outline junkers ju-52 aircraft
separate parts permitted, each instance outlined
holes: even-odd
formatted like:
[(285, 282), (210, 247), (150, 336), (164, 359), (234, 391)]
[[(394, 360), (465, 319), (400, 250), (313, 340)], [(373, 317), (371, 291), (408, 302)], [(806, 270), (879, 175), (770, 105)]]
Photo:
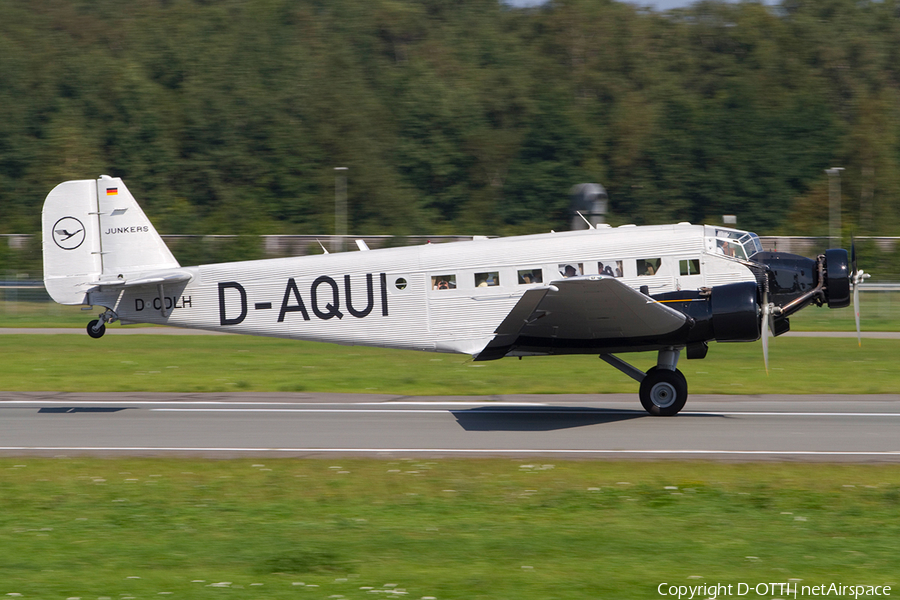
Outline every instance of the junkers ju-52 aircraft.
[[(59, 185), (48, 194), (42, 210), (44, 278), (47, 291), (58, 304), (105, 307), (105, 311), (87, 325), (87, 334), (99, 339), (108, 323), (149, 323), (235, 333), (392, 348), (469, 354), (478, 362), (502, 357), (593, 353), (640, 383), (640, 402), (651, 415), (676, 415), (688, 399), (687, 380), (676, 367), (683, 352), (689, 360), (706, 357), (709, 342), (762, 341), (766, 357), (768, 337), (789, 331), (789, 316), (810, 304), (840, 309), (857, 300), (857, 284), (866, 276), (843, 249), (831, 249), (816, 258), (764, 251), (756, 234), (723, 227), (684, 223), (660, 226), (597, 227), (585, 230), (374, 250), (359, 242), (362, 251), (181, 267), (120, 178), (102, 176), (96, 180), (69, 181)], [(657, 365), (644, 373), (615, 355), (643, 351), (658, 352)]]

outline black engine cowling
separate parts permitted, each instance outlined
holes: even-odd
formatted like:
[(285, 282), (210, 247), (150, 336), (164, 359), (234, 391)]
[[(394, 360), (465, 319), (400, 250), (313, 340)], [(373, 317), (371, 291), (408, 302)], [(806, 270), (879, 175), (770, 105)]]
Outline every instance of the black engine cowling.
[(801, 256), (782, 252), (760, 252), (753, 256), (753, 260), (765, 264), (769, 271), (769, 301), (778, 306), (784, 306), (798, 298), (808, 294), (816, 288), (818, 281), (818, 266), (815, 260)]
[(741, 282), (713, 287), (711, 291), (710, 306), (713, 336), (716, 341), (754, 341), (759, 339), (761, 334), (761, 325), (758, 300), (758, 288), (756, 282)]
[(830, 249), (825, 252), (825, 277), (826, 281), (825, 292), (829, 308), (842, 308), (850, 305), (850, 275), (848, 255), (847, 251), (843, 249)]
[(766, 266), (769, 279), (769, 301), (785, 309), (785, 314), (791, 314), (814, 302), (820, 305), (827, 301), (829, 308), (841, 308), (849, 305), (851, 288), (849, 263), (847, 251), (842, 249), (830, 249), (816, 260), (788, 253), (772, 252), (761, 252), (754, 255), (752, 260)]

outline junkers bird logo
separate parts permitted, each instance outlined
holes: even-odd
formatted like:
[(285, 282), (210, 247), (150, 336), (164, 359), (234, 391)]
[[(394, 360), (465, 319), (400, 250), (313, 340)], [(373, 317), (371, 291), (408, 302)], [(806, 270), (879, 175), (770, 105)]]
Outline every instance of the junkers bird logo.
[(58, 220), (53, 227), (52, 235), (55, 242), (59, 247), (65, 250), (73, 250), (79, 247), (83, 242), (85, 238), (85, 232), (83, 224), (76, 218), (67, 216)]

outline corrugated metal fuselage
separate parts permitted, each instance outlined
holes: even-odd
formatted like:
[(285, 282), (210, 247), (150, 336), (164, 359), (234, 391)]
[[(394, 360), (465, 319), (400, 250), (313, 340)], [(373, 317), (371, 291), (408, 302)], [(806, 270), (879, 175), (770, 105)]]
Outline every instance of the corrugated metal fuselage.
[(149, 285), (123, 289), (103, 287), (89, 293), (89, 303), (110, 307), (124, 323), (147, 323), (344, 344), (474, 354), (480, 352), (527, 289), (544, 286), (567, 275), (610, 274), (636, 289), (646, 285), (651, 294), (754, 280), (752, 272), (740, 262), (715, 253), (715, 244), (705, 226), (681, 225), (611, 228), (291, 258), (227, 263), (181, 268), (194, 276), (190, 282), (164, 285), (161, 291)]

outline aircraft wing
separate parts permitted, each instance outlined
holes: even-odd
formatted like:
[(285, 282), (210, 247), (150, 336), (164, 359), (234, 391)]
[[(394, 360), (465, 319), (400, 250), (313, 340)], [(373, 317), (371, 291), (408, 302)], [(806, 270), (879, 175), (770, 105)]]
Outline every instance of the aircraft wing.
[(654, 340), (676, 332), (686, 325), (688, 317), (679, 311), (672, 309), (633, 289), (612, 277), (600, 275), (554, 281), (550, 286), (527, 291), (496, 330), (494, 339), (478, 354), (475, 360), (490, 360), (500, 358), (515, 349), (528, 352), (551, 353), (579, 347), (588, 353), (600, 348), (617, 347), (631, 347), (638, 340)]

